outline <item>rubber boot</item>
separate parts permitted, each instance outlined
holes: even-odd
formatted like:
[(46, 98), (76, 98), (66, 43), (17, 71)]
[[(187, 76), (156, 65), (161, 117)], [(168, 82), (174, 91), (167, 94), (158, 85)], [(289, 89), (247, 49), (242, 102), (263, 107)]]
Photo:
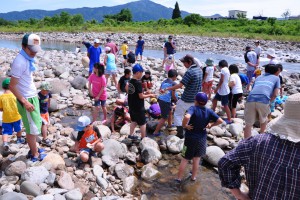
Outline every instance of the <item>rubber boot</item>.
[(175, 135), (181, 139), (184, 137), (184, 131), (182, 126), (177, 126), (177, 135)]

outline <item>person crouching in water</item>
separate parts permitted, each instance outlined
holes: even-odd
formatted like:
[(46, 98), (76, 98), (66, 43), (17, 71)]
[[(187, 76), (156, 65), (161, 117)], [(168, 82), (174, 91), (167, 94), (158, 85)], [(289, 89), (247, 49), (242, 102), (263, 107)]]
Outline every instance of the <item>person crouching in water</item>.
[(93, 153), (97, 153), (101, 152), (104, 148), (104, 146), (102, 142), (102, 138), (99, 130), (96, 126), (92, 126), (90, 118), (86, 116), (80, 116), (78, 120), (76, 129), (78, 132), (77, 140), (75, 143), (75, 149), (80, 152), (80, 158), (82, 162), (88, 162), (89, 158), (89, 156)]
[[(187, 111), (182, 122), (182, 125), (185, 130), (185, 135), (184, 146), (182, 151), (182, 155), (183, 159), (181, 161), (177, 178), (175, 181), (178, 183), (180, 183), (182, 179), (184, 171), (189, 160), (193, 160), (192, 173), (191, 180), (194, 181), (196, 180), (200, 159), (200, 158), (206, 154), (206, 142), (207, 136), (206, 127), (211, 128), (212, 126), (216, 126), (224, 122), (214, 111), (210, 109), (205, 107), (206, 103), (207, 103), (208, 99), (207, 95), (203, 92), (199, 92), (195, 98), (195, 105), (190, 107)], [(209, 124), (211, 120), (215, 123)]]

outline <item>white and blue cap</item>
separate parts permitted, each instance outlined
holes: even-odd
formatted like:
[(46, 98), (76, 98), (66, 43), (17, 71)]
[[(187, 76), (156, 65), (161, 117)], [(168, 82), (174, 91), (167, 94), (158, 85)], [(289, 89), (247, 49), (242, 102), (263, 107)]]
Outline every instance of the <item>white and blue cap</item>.
[(89, 117), (85, 116), (82, 116), (78, 118), (77, 126), (76, 127), (76, 131), (83, 131), (85, 127), (91, 124), (91, 121)]

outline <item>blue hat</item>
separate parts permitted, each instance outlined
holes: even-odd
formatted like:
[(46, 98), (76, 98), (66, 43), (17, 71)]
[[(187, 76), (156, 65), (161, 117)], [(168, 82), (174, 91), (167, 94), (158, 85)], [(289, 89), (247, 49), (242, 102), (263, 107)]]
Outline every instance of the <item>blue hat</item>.
[(76, 131), (83, 131), (85, 127), (91, 124), (91, 121), (89, 117), (85, 116), (80, 116), (82, 117), (79, 117), (76, 128)]
[(137, 73), (138, 72), (143, 72), (144, 71), (142, 66), (139, 64), (138, 64), (134, 65), (134, 67), (132, 69), (133, 74)]
[(205, 95), (207, 94), (203, 92), (199, 92), (199, 94), (198, 92), (195, 98), (195, 100), (199, 103), (203, 104), (204, 105), (207, 103), (208, 99), (207, 95)]

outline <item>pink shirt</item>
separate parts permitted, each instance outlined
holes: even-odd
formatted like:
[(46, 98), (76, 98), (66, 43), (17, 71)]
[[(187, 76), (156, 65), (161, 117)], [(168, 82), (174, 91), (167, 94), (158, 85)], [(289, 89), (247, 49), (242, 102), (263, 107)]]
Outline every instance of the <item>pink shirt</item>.
[(118, 50), (118, 48), (115, 43), (111, 42), (107, 43), (105, 46), (112, 48), (111, 49), (111, 54), (112, 52), (115, 56), (117, 54)]
[(99, 100), (105, 100), (107, 99), (106, 86), (106, 79), (104, 75), (103, 75), (100, 77), (96, 76), (98, 75), (92, 74), (91, 74), (89, 78), (88, 77), (88, 81), (91, 83), (92, 87), (92, 91), (93, 97), (96, 97), (99, 93), (102, 87), (104, 87), (104, 89), (101, 95), (100, 96)]

